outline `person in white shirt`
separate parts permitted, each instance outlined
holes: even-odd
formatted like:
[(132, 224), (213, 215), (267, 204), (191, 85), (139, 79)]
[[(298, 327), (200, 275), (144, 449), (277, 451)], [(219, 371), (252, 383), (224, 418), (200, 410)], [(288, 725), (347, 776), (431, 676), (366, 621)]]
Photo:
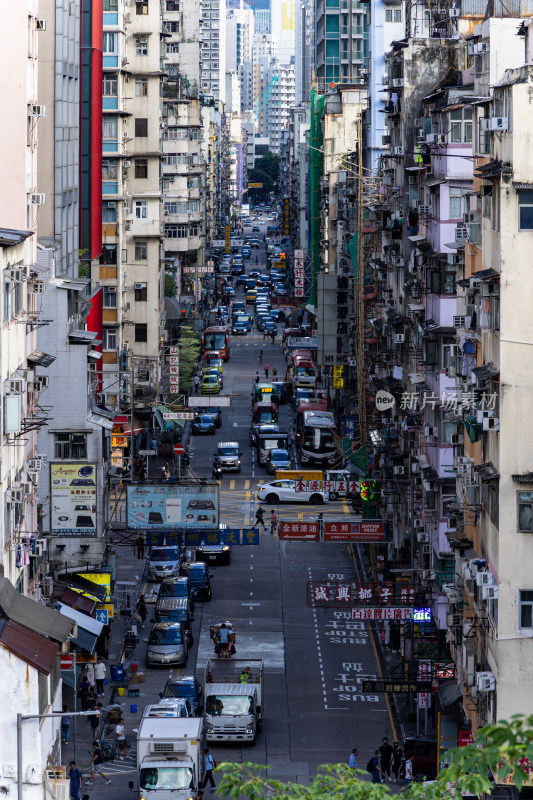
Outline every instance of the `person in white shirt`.
[(125, 732), (125, 728), (124, 719), (120, 718), (119, 722), (116, 726), (115, 732), (117, 741), (117, 746), (120, 759), (127, 758), (128, 755), (127, 750), (127, 741)]
[(105, 664), (100, 656), (98, 658), (96, 664), (94, 668), (94, 673), (96, 685), (96, 692), (98, 696), (104, 696), (104, 682), (107, 677), (107, 672)]
[(405, 772), (404, 787), (408, 787), (413, 780), (414, 780), (413, 773), (412, 761), (408, 758), (405, 762)]

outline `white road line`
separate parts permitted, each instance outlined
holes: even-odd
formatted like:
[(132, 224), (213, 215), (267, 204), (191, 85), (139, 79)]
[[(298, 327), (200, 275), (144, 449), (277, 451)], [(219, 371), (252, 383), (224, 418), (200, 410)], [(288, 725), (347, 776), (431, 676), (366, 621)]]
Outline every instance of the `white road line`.
[[(318, 658), (320, 678), (323, 689), (322, 691), (323, 697), (324, 709), (328, 710), (326, 685), (321, 648), (317, 617), (317, 613), (313, 598), (311, 601), (311, 605), (313, 614), (315, 631), (316, 646), (316, 650)], [(312, 581), (312, 575), (311, 568), (308, 568), (309, 581)]]

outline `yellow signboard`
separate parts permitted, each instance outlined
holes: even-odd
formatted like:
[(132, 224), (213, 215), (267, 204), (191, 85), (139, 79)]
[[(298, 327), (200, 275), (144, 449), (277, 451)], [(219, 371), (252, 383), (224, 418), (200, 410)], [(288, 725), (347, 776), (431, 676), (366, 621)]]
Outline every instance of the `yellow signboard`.
[(343, 365), (337, 365), (333, 367), (333, 389), (342, 389), (344, 385), (343, 376)]
[(97, 610), (102, 609), (107, 610), (109, 618), (112, 619), (114, 615), (114, 605), (111, 603), (103, 603), (101, 604), (97, 604), (96, 607)]
[(225, 227), (225, 253), (230, 253), (231, 249), (231, 226), (227, 225)]
[(261, 189), (263, 188), (263, 183), (248, 183), (248, 188)]
[(92, 655), (88, 653), (76, 652), (76, 665), (82, 664), (95, 663), (97, 658), (96, 654)]
[(107, 591), (106, 598), (109, 601), (111, 598), (111, 573), (88, 573), (84, 572), (82, 573), (78, 573), (78, 577), (80, 577), (99, 585), (104, 585)]
[(275, 260), (277, 261), (273, 261), (273, 268), (284, 269), (285, 269), (286, 265), (286, 261), (282, 260)]

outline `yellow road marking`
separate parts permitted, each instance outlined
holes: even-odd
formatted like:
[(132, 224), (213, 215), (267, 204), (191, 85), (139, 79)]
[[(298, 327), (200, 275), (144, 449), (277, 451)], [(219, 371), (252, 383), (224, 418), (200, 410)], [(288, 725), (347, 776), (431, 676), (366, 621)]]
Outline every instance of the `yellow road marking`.
[(343, 501), (342, 505), (343, 513), (346, 515), (350, 513), (349, 507), (347, 503)]
[(251, 500), (251, 493), (250, 491), (246, 491), (245, 496), (245, 501), (248, 502)]
[[(250, 489), (250, 480), (245, 480), (244, 489), (246, 490)], [(249, 497), (246, 499), (250, 499)]]
[(229, 485), (229, 489), (232, 490), (236, 489), (235, 488), (235, 480), (231, 480)]

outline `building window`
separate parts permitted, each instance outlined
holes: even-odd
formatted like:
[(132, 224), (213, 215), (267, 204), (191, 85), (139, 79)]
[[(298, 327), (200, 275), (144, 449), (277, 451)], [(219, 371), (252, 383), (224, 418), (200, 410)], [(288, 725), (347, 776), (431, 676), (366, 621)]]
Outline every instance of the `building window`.
[(56, 433), (54, 437), (55, 443), (55, 459), (87, 459), (87, 435), (84, 433), (74, 433), (66, 432), (64, 433)]
[(519, 230), (533, 230), (533, 191), (526, 190), (526, 191), (518, 191), (519, 215)]
[(117, 328), (103, 328), (103, 351), (113, 351), (117, 349)]
[(187, 225), (183, 224), (167, 224), (164, 226), (165, 230), (165, 238), (171, 238), (180, 239), (187, 238)]
[(171, 43), (167, 43), (166, 50), (167, 54), (176, 54), (180, 53), (179, 42), (169, 42)]
[(135, 261), (147, 260), (147, 241), (135, 241)]
[(118, 11), (118, 0), (104, 0), (103, 6), (103, 10), (106, 11), (114, 11), (114, 12)]
[(148, 179), (148, 163), (147, 159), (141, 158), (135, 158), (135, 178), (142, 179)]
[(117, 159), (104, 159), (102, 162), (102, 181), (117, 181)]
[(136, 79), (135, 84), (135, 92), (136, 96), (148, 96), (148, 79)]
[(104, 140), (109, 139), (116, 140), (118, 136), (118, 122), (116, 117), (105, 116), (103, 119), (103, 124), (102, 135)]
[(102, 205), (102, 219), (103, 223), (112, 223), (116, 222), (117, 218), (116, 203), (112, 205), (108, 203), (104, 202)]
[(99, 259), (99, 263), (102, 265), (117, 265), (117, 244), (107, 244), (102, 246), (102, 253)]
[(464, 189), (459, 187), (449, 187), (449, 219), (463, 219), (464, 209)]
[(148, 13), (148, 0), (136, 0), (136, 14), (139, 15), (147, 15)]
[(533, 492), (517, 492), (518, 531), (523, 532), (533, 532)]
[(147, 283), (135, 283), (135, 301), (139, 302), (140, 301), (147, 301)]
[(103, 32), (103, 55), (117, 55), (117, 37), (115, 33), (109, 32)]
[(148, 137), (148, 118), (135, 118), (135, 137)]
[(135, 342), (147, 342), (148, 327), (147, 323), (136, 323), (134, 327)]
[(103, 289), (103, 304), (104, 308), (117, 308), (117, 302), (116, 300), (117, 296), (116, 287), (104, 286)]
[(135, 219), (147, 219), (147, 202), (143, 201), (135, 200)]
[(103, 96), (110, 96), (114, 97), (118, 96), (118, 78), (114, 75), (106, 75), (103, 79)]
[(533, 628), (533, 591), (529, 590), (520, 590), (519, 597), (520, 628), (526, 628), (530, 629)]
[(199, 234), (199, 229), (197, 224), (194, 224), (190, 226), (189, 231), (189, 236), (194, 237), (198, 236)]
[(136, 54), (138, 56), (148, 56), (148, 36), (135, 36)]
[(450, 112), (450, 141), (456, 143), (472, 143), (472, 107), (465, 107)]
[(179, 0), (166, 0), (166, 10), (169, 11), (178, 11), (180, 10), (179, 5)]

